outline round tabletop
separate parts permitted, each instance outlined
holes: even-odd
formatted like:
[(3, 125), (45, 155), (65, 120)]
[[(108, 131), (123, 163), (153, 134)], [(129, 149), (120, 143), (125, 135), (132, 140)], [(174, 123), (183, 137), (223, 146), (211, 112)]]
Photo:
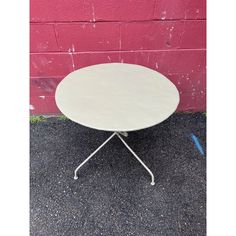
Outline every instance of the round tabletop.
[(179, 94), (177, 89), (174, 84), (163, 75), (156, 71), (140, 65), (120, 63), (105, 63), (86, 67), (72, 72), (61, 81), (56, 90), (56, 103), (61, 112), (70, 119), (78, 123), (91, 128), (107, 131), (132, 131), (147, 128), (155, 125), (167, 119), (177, 108), (179, 101)]

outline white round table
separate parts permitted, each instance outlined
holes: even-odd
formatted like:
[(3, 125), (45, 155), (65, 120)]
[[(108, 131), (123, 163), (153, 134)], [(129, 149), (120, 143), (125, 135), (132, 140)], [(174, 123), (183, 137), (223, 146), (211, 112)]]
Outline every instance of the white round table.
[(155, 125), (167, 119), (177, 108), (179, 101), (179, 94), (177, 89), (174, 84), (163, 75), (151, 69), (139, 65), (120, 63), (105, 63), (86, 67), (72, 72), (61, 81), (56, 90), (56, 103), (61, 112), (71, 120), (88, 127), (100, 130), (115, 132), (81, 164), (76, 168), (74, 178), (77, 179), (77, 172), (81, 167), (86, 162), (102, 147), (114, 136), (118, 136), (125, 145), (147, 170), (151, 176), (152, 180), (151, 184), (154, 185), (154, 176), (150, 170), (134, 152), (128, 145), (121, 136), (128, 136), (127, 132), (147, 128)]

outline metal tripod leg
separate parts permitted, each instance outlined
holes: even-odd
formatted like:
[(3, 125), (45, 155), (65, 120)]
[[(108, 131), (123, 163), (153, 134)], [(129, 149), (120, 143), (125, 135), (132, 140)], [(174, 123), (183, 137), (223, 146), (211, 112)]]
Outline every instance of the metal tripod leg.
[(89, 162), (89, 159), (97, 153), (104, 145), (116, 135), (115, 131), (104, 143), (97, 148), (94, 152), (90, 154), (88, 158), (87, 158), (78, 166), (74, 172), (74, 179), (78, 179), (77, 172), (88, 160)]
[(127, 148), (136, 158), (148, 172), (151, 176), (151, 185), (155, 185), (154, 178), (154, 176), (150, 169), (144, 164), (144, 163), (137, 155), (128, 145), (122, 138), (118, 132), (116, 132), (116, 134), (122, 142)]
[(151, 176), (151, 185), (155, 185), (154, 178), (154, 176), (152, 172), (151, 171), (137, 155), (128, 145), (122, 138), (121, 135), (123, 135), (127, 137), (129, 135), (125, 132), (114, 132), (104, 143), (97, 148), (94, 152), (90, 154), (88, 158), (87, 158), (78, 166), (74, 172), (74, 179), (78, 179), (77, 173), (80, 168), (93, 156), (107, 143), (116, 135), (122, 142), (126, 147), (135, 157), (142, 165), (148, 172)]

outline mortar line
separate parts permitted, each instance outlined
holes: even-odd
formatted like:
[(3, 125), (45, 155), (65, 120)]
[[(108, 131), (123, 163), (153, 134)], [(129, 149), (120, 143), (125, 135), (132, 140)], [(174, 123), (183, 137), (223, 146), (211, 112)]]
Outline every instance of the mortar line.
[(164, 20), (160, 19), (156, 19), (138, 20), (125, 20), (121, 21), (107, 20), (100, 20), (92, 21), (92, 22), (87, 20), (85, 21), (81, 20), (61, 21), (30, 21), (30, 23), (35, 24), (60, 24), (77, 23), (86, 23), (90, 24), (99, 23), (134, 23), (151, 22), (163, 22), (180, 21), (206, 21), (206, 18), (201, 18), (197, 19), (191, 18), (187, 19), (183, 18), (174, 18), (172, 19), (166, 19)]

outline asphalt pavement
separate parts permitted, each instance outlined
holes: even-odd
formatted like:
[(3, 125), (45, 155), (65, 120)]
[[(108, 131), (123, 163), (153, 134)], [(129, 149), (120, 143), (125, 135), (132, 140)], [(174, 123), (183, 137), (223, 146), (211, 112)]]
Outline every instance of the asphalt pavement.
[(87, 128), (68, 120), (60, 120), (56, 118), (48, 118), (47, 120), (30, 125), (30, 230), (32, 236), (94, 236), (98, 235), (115, 236), (202, 236), (206, 235), (206, 116), (201, 113), (179, 114), (173, 115), (161, 124), (147, 129), (129, 133), (128, 137), (124, 138), (129, 145), (154, 173), (156, 183), (153, 187), (150, 183), (150, 175), (127, 149), (116, 136), (104, 147), (79, 171), (78, 180), (74, 180), (74, 170), (81, 162), (109, 137), (110, 133)]

